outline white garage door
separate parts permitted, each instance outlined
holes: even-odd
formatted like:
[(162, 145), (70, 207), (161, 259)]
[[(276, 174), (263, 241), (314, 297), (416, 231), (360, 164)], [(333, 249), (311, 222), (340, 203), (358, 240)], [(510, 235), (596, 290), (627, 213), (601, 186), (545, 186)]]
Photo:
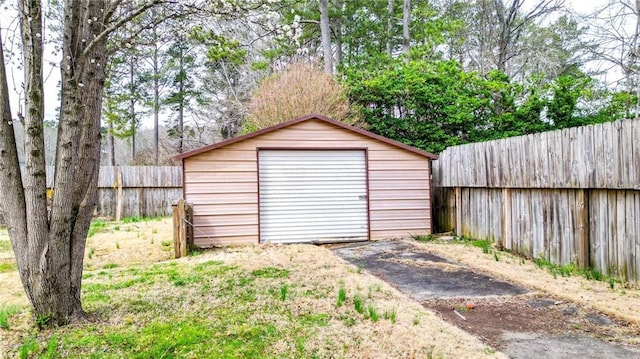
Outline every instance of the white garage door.
[(261, 241), (278, 243), (355, 241), (368, 239), (367, 201), (365, 154), (364, 150), (259, 150), (260, 231)]

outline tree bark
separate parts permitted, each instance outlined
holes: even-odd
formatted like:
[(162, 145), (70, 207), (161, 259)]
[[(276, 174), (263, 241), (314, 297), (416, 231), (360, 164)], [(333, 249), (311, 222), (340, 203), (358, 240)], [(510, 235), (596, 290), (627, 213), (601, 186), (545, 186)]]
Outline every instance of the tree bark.
[(638, 38), (640, 35), (640, 0), (635, 0), (634, 5), (635, 3), (634, 11), (635, 9), (635, 29), (633, 33), (632, 40), (631, 48), (633, 68), (633, 72), (635, 77), (634, 81), (629, 81), (630, 84), (635, 83), (635, 95), (636, 93), (635, 111), (636, 117), (640, 112), (640, 73), (637, 69), (637, 63), (640, 58), (640, 55), (638, 51)]
[[(43, 44), (42, 5), (40, 0), (20, 0), (21, 33), (25, 76), (25, 170), (21, 177), (9, 101), (6, 71), (0, 37), (0, 176), (0, 206), (6, 223), (18, 266), (18, 271), (38, 327), (53, 327), (84, 318), (81, 302), (81, 284), (86, 238), (97, 200), (97, 183), (100, 158), (100, 124), (107, 55), (106, 47), (108, 35), (134, 17), (162, 0), (154, 0), (145, 2), (123, 14), (115, 10), (121, 1), (95, 0), (64, 0), (64, 18), (62, 30), (61, 97), (54, 182), (55, 189), (50, 214), (47, 207), (43, 130), (43, 113), (42, 56)], [(117, 12), (121, 17), (116, 21), (112, 18)]]
[(340, 15), (335, 19), (336, 49), (335, 60), (334, 66), (339, 67), (342, 62), (343, 52), (342, 27), (343, 15), (342, 17), (343, 11), (343, 4), (341, 0), (336, 0), (335, 5), (338, 10)]
[(52, 243), (51, 238), (55, 232), (50, 232), (46, 198), (46, 166), (44, 152), (43, 122), (44, 116), (44, 95), (42, 75), (43, 51), (43, 23), (40, 1), (19, 1), (21, 19), (21, 35), (23, 51), (25, 85), (24, 122), (25, 126), (24, 147), (25, 151), (24, 198), (26, 213), (22, 214), (26, 219), (26, 238), (16, 238), (15, 252), (26, 252), (26, 261), (20, 269), (21, 277), (27, 296), (30, 300), (35, 317), (40, 325), (45, 325), (50, 321), (68, 317), (68, 310), (74, 311), (78, 306), (68, 301), (65, 293), (69, 292), (70, 286), (65, 269), (68, 268), (66, 254), (61, 248), (67, 243), (68, 237)]
[(55, 190), (49, 215), (46, 199), (46, 171), (44, 155), (43, 126), (42, 50), (43, 34), (41, 2), (37, 0), (21, 0), (19, 4), (20, 8), (25, 77), (25, 158), (24, 187), (21, 179), (9, 108), (4, 61), (0, 61), (0, 103), (2, 110), (0, 149), (0, 203), (8, 228), (22, 283), (31, 305), (34, 318), (39, 327), (63, 325), (84, 317), (81, 302), (81, 280), (86, 237), (97, 199), (97, 178), (100, 154), (100, 116), (104, 75), (106, 36), (98, 36), (105, 31), (104, 1), (83, 1), (65, 0), (64, 5), (63, 41), (61, 71), (61, 100), (54, 184)]
[(392, 41), (393, 37), (394, 21), (394, 0), (388, 0), (387, 9), (387, 17), (388, 15), (387, 24), (387, 33), (386, 50), (388, 55), (392, 57), (393, 51), (393, 45)]
[(499, 22), (500, 30), (498, 41), (497, 68), (504, 73), (506, 73), (506, 68), (508, 57), (509, 46), (512, 41), (512, 32), (518, 9), (521, 5), (519, 0), (513, 0), (510, 5), (507, 14), (505, 14), (505, 6), (502, 0), (494, 0), (496, 14)]
[(108, 121), (108, 149), (109, 157), (108, 161), (111, 166), (115, 166), (116, 165), (115, 154), (115, 139), (113, 134), (114, 132), (114, 128), (113, 123), (112, 121)]
[(130, 119), (131, 141), (131, 149), (132, 161), (136, 161), (136, 132), (137, 128), (136, 107), (136, 81), (135, 77), (136, 69), (136, 57), (134, 54), (130, 54), (129, 61), (129, 68), (130, 84), (129, 93), (130, 109), (129, 109), (131, 118)]
[(185, 92), (186, 65), (184, 63), (185, 59), (185, 55), (183, 46), (187, 39), (184, 39), (179, 48), (180, 54), (180, 63), (179, 90), (178, 119), (178, 134), (179, 138), (178, 149), (178, 153), (184, 153), (184, 110), (186, 97), (184, 92)]
[(407, 57), (410, 49), (410, 27), (411, 7), (410, 0), (404, 0), (403, 3), (403, 52)]
[(516, 45), (520, 39), (528, 23), (560, 9), (564, 6), (564, 0), (540, 0), (529, 10), (523, 14), (524, 0), (513, 0), (506, 6), (503, 0), (493, 0), (495, 11), (495, 16), (498, 22), (497, 50), (496, 63), (497, 68), (503, 72), (509, 74), (508, 63), (519, 51)]
[(159, 79), (160, 75), (159, 60), (159, 51), (158, 44), (159, 38), (156, 26), (154, 26), (152, 35), (153, 41), (152, 66), (153, 66), (153, 85), (154, 89), (153, 100), (153, 109), (154, 119), (153, 136), (154, 158), (154, 164), (157, 166), (159, 162), (159, 116), (160, 108)]
[(85, 317), (81, 305), (81, 280), (86, 236), (95, 205), (97, 173), (99, 162), (99, 152), (100, 134), (99, 129), (102, 91), (104, 82), (104, 74), (106, 37), (98, 41), (92, 41), (92, 48), (87, 48), (88, 39), (93, 39), (104, 30), (104, 24), (94, 20), (102, 18), (100, 9), (105, 7), (102, 2), (65, 0), (63, 60), (61, 67), (61, 100), (56, 162), (55, 186), (50, 223), (51, 230), (47, 242), (47, 251), (43, 254), (47, 259), (45, 274), (47, 278), (42, 285), (48, 301), (39, 305), (34, 305), (36, 318), (46, 318), (46, 321), (39, 321), (39, 325), (60, 325)]
[(29, 254), (29, 244), (27, 236), (27, 230), (26, 205), (24, 199), (24, 189), (21, 176), (14, 131), (13, 122), (11, 115), (8, 81), (4, 62), (3, 43), (0, 31), (0, 161), (0, 205), (0, 209), (7, 227), (12, 246), (15, 253), (20, 278), (23, 283), (28, 283), (29, 274), (28, 270)]
[(329, 20), (328, 5), (328, 0), (319, 0), (320, 16), (320, 23), (322, 44), (324, 61), (324, 68), (325, 72), (329, 74), (333, 74), (333, 55), (331, 43), (330, 26)]

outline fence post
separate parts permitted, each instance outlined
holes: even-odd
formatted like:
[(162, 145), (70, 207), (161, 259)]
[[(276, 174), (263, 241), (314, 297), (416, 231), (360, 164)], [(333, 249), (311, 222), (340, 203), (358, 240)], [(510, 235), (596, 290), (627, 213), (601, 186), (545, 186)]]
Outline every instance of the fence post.
[(187, 247), (186, 219), (185, 210), (185, 203), (184, 199), (180, 199), (176, 203), (172, 205), (173, 209), (173, 223), (174, 227), (173, 232), (174, 248), (175, 258), (179, 258), (187, 255), (188, 250)]
[(578, 243), (578, 257), (577, 259), (579, 268), (584, 269), (590, 265), (590, 247), (589, 240), (590, 242), (589, 217), (589, 195), (588, 190), (583, 189), (579, 189), (576, 193), (577, 211), (576, 215), (577, 219), (577, 234), (576, 232)]
[(459, 187), (455, 187), (454, 191), (455, 201), (455, 231), (456, 235), (460, 236), (463, 235), (462, 230), (462, 207), (461, 188)]
[(116, 220), (118, 223), (121, 219), (123, 203), (123, 178), (121, 169), (120, 165), (115, 167), (116, 173), (116, 184), (117, 188), (116, 203)]
[(511, 250), (513, 245), (512, 244), (512, 232), (511, 228), (512, 224), (512, 205), (511, 188), (502, 188), (502, 211), (503, 209), (502, 218), (502, 244), (503, 248)]

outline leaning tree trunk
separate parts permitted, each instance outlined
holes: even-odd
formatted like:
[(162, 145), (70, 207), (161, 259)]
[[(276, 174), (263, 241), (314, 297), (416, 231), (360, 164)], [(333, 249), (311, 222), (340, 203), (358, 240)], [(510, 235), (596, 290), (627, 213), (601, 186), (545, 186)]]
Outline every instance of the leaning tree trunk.
[[(24, 189), (21, 177), (11, 111), (7, 77), (4, 61), (3, 44), (0, 31), (0, 206), (15, 253), (21, 280), (26, 283), (29, 273), (23, 270), (28, 262), (28, 249), (26, 215), (26, 205), (24, 199)], [(19, 246), (21, 251), (15, 250)]]

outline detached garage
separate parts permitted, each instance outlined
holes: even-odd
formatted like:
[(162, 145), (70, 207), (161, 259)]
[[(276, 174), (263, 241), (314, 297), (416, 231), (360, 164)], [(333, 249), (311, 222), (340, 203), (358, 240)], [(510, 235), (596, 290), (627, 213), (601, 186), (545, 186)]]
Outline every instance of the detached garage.
[(325, 243), (389, 238), (431, 233), (430, 172), (430, 160), (437, 159), (434, 155), (319, 115), (310, 115), (291, 120), (265, 129), (185, 153), (175, 158), (182, 160), (184, 200), (193, 204), (194, 244), (200, 247), (206, 247), (264, 242), (279, 243)]

